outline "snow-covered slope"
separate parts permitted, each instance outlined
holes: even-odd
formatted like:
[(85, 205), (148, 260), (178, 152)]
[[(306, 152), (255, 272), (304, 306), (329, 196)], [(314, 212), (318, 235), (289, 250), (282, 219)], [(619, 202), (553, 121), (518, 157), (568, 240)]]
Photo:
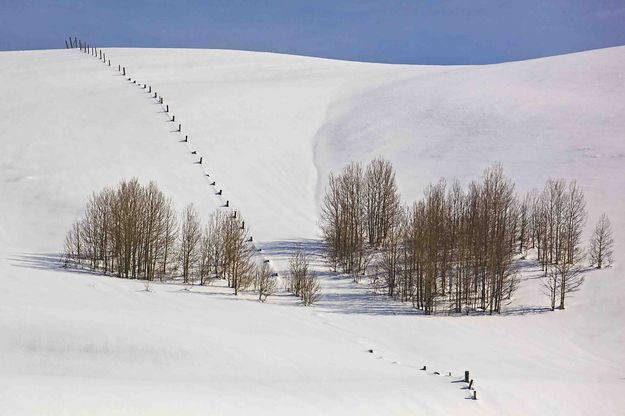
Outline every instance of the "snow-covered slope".
[[(306, 414), (556, 414), (621, 413), (625, 407), (625, 305), (621, 299), (625, 283), (619, 264), (625, 264), (625, 136), (625, 47), (490, 66), (438, 67), (367, 64), (261, 53), (203, 50), (107, 49), (112, 67), (78, 51), (0, 52), (0, 414), (109, 414), (301, 413)], [(324, 278), (325, 298), (313, 309), (298, 308), (289, 296), (277, 296), (261, 306), (250, 295), (236, 299), (218, 286), (187, 291), (176, 285), (155, 285), (152, 293), (145, 293), (142, 283), (57, 270), (53, 255), (91, 192), (133, 176), (154, 181), (181, 206), (193, 202), (205, 217), (227, 200), (245, 216), (253, 234), (278, 267), (298, 243), (316, 251), (318, 205), (327, 173), (353, 160), (366, 161), (379, 154), (393, 160), (404, 201), (417, 199), (426, 184), (444, 177), (470, 181), (495, 162), (501, 162), (522, 191), (539, 186), (550, 176), (576, 177), (586, 192), (591, 224), (603, 210), (612, 218), (617, 244), (616, 266), (590, 275), (566, 312), (546, 312), (531, 263), (525, 270), (523, 285), (507, 314), (497, 317), (424, 317), (368, 293), (366, 288), (329, 275)], [(173, 124), (150, 94), (115, 71), (120, 63), (130, 78), (149, 85), (164, 98), (176, 120)], [(465, 369), (473, 370), (481, 400), (470, 402), (456, 377)], [(206, 174), (224, 191), (223, 199), (215, 196)]]

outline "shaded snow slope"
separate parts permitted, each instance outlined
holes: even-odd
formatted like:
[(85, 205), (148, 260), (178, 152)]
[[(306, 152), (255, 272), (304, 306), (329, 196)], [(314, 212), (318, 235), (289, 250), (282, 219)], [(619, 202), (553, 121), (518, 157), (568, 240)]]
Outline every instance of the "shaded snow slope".
[[(620, 265), (625, 263), (625, 78), (625, 47), (527, 61), (485, 66), (446, 67), (368, 64), (271, 54), (212, 50), (107, 49), (113, 68), (77, 51), (0, 52), (0, 295), (0, 414), (241, 414), (256, 413), (341, 414), (620, 414), (625, 408), (625, 305), (621, 299), (625, 284)], [(227, 200), (244, 214), (253, 234), (279, 270), (298, 244), (318, 254), (317, 225), (318, 206), (327, 174), (353, 160), (366, 161), (380, 154), (393, 160), (404, 201), (409, 202), (420, 196), (425, 185), (443, 177), (469, 182), (495, 162), (501, 162), (521, 191), (541, 186), (550, 175), (578, 179), (587, 194), (590, 229), (602, 210), (611, 215), (617, 243), (616, 265), (611, 269), (589, 273), (585, 284), (564, 312), (546, 312), (535, 263), (523, 263), (523, 284), (504, 315), (495, 317), (423, 317), (407, 307), (373, 294), (364, 286), (325, 272), (319, 258), (325, 296), (316, 308), (299, 308), (294, 298), (281, 294), (260, 305), (251, 294), (235, 298), (223, 287), (193, 288), (157, 283), (148, 294), (140, 282), (58, 270), (55, 254), (90, 193), (129, 177), (156, 181), (180, 208), (193, 201), (205, 218)], [(177, 123), (172, 123), (151, 95), (116, 72), (117, 63), (126, 67), (128, 77), (150, 84), (164, 99)], [(470, 401), (462, 383), (453, 383), (466, 368), (475, 376), (480, 401)], [(216, 197), (205, 173), (224, 191), (224, 198)], [(186, 133), (189, 144), (179, 142)]]

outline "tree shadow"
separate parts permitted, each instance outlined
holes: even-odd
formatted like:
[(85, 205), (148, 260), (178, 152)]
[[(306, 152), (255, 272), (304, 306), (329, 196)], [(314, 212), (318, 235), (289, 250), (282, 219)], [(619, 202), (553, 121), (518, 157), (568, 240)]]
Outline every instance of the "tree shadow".
[(323, 240), (317, 239), (302, 239), (298, 240), (283, 240), (259, 243), (265, 256), (272, 257), (288, 258), (301, 249), (308, 257), (314, 270), (318, 277), (321, 285), (321, 294), (320, 299), (313, 307), (322, 312), (344, 314), (377, 315), (418, 315), (423, 313), (409, 305), (395, 301), (385, 296), (373, 292), (367, 284), (356, 282), (353, 277), (328, 270), (324, 257), (325, 244)]
[(102, 272), (84, 268), (74, 267), (70, 265), (66, 265), (61, 254), (57, 253), (20, 253), (7, 258), (13, 266), (23, 268), (61, 272), (68, 272), (92, 275), (104, 275)]
[(303, 239), (299, 240), (284, 240), (259, 243), (259, 247), (262, 248), (265, 253), (272, 256), (285, 257), (291, 256), (300, 250), (309, 256), (318, 259), (322, 259), (325, 245), (324, 240), (312, 239)]

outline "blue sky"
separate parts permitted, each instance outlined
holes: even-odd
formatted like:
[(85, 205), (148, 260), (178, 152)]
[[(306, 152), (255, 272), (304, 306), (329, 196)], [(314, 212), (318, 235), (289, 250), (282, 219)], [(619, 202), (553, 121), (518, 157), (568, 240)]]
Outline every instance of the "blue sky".
[(0, 0), (0, 50), (45, 49), (64, 47), (63, 39), (71, 33), (97, 46), (220, 48), (266, 51), (375, 62), (437, 64), (481, 64), (525, 59), (625, 44), (625, 1), (605, 0), (517, 0), (386, 1), (354, 0), (338, 1), (234, 0), (215, 1), (183, 0), (120, 0), (98, 1), (42, 0)]

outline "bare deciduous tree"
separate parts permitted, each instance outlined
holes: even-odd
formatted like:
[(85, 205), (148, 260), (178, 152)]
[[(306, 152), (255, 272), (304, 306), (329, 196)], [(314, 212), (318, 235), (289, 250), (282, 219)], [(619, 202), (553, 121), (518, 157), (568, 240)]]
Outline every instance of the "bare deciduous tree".
[(595, 227), (590, 241), (589, 254), (590, 265), (600, 269), (605, 265), (611, 265), (613, 256), (613, 252), (614, 242), (611, 224), (607, 215), (604, 212), (600, 217)]
[(194, 283), (197, 265), (200, 257), (201, 226), (197, 212), (192, 203), (185, 208), (183, 212), (180, 235), (180, 261), (182, 268), (183, 283)]
[(391, 228), (397, 221), (401, 211), (400, 204), (400, 200), (395, 181), (395, 173), (390, 162), (381, 158), (376, 158), (367, 166), (364, 178), (365, 196), (364, 194), (365, 213), (367, 224), (368, 243), (372, 246), (379, 246), (387, 236)]
[(309, 272), (309, 260), (303, 249), (297, 249), (293, 255), (289, 259), (289, 274), (287, 284), (287, 290), (297, 296), (301, 297), (305, 279)]
[(321, 290), (317, 275), (315, 272), (309, 272), (305, 278), (301, 291), (302, 295), (301, 295), (304, 306), (310, 306), (317, 302), (320, 298), (321, 294)]
[(321, 294), (320, 285), (316, 274), (310, 269), (310, 261), (307, 255), (302, 249), (298, 249), (289, 259), (289, 272), (287, 288), (290, 292), (301, 298), (305, 306), (310, 306), (318, 300)]
[(255, 275), (256, 281), (256, 286), (259, 296), (259, 301), (264, 302), (266, 301), (267, 297), (274, 294), (277, 288), (277, 281), (273, 275), (272, 270), (268, 263), (264, 262), (256, 266)]

